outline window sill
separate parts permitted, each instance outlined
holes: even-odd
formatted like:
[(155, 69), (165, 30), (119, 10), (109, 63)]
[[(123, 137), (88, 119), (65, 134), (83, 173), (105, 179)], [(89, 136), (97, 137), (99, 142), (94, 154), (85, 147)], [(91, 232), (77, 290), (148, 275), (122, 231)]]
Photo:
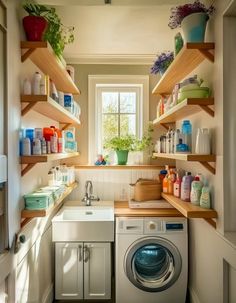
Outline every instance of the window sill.
[(108, 169), (123, 170), (138, 169), (142, 170), (143, 169), (164, 169), (164, 166), (156, 165), (75, 165), (75, 168), (78, 169), (99, 169), (104, 170)]

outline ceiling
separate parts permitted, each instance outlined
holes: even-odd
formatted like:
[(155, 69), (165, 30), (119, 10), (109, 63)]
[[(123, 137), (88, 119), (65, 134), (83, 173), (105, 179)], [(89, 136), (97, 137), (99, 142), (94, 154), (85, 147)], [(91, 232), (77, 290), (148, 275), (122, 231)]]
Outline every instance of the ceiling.
[(105, 5), (103, 0), (38, 0), (39, 3), (54, 5), (64, 25), (75, 27), (75, 42), (65, 47), (64, 56), (69, 63), (105, 63), (128, 64), (151, 64), (155, 58), (156, 54), (165, 51), (174, 49), (174, 37), (178, 30), (171, 30), (168, 26), (168, 22), (170, 14), (170, 10), (175, 4), (186, 3), (186, 0), (167, 0), (163, 1), (159, 0), (112, 0), (112, 5)]

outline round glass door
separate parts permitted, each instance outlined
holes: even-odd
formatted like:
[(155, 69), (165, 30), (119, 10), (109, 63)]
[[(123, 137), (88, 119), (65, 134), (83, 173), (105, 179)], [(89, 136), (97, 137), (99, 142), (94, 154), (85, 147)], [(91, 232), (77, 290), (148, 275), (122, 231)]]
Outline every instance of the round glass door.
[(181, 257), (176, 247), (170, 242), (162, 238), (143, 238), (134, 243), (129, 249), (126, 255), (125, 262), (125, 266), (126, 274), (130, 281), (137, 287), (146, 291), (152, 292), (156, 292), (164, 290), (170, 287), (178, 278), (180, 274), (181, 270)]

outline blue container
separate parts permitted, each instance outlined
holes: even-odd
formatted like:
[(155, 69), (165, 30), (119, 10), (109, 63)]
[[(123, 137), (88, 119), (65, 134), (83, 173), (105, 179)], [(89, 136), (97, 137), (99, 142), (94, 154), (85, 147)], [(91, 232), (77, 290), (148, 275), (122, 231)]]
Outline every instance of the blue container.
[(189, 120), (184, 120), (182, 123), (182, 130), (183, 140), (183, 144), (186, 144), (188, 148), (188, 151), (191, 152), (192, 150), (192, 126)]

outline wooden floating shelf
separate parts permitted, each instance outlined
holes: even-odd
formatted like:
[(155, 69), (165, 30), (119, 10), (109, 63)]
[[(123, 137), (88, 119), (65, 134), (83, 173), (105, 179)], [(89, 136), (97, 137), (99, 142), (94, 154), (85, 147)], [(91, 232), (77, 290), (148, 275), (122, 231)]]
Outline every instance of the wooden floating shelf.
[(186, 43), (176, 57), (162, 77), (155, 87), (152, 92), (154, 94), (163, 95), (163, 96), (171, 94), (176, 83), (180, 81), (195, 69), (200, 63), (206, 59), (214, 63), (214, 54), (210, 51), (214, 50), (214, 43)]
[(21, 103), (27, 103), (27, 104), (22, 110), (22, 116), (24, 116), (28, 111), (32, 109), (41, 114), (53, 120), (57, 121), (62, 124), (66, 124), (67, 126), (73, 124), (80, 124), (80, 120), (78, 119), (72, 114), (59, 104), (50, 97), (46, 95), (22, 95), (21, 98)]
[(167, 124), (176, 122), (178, 120), (185, 119), (185, 118), (194, 114), (202, 110), (206, 111), (210, 116), (214, 117), (214, 112), (209, 106), (215, 105), (214, 104), (214, 98), (189, 98), (184, 100), (172, 108), (166, 113), (162, 115), (158, 118), (153, 121), (153, 125), (162, 124), (165, 128), (169, 128), (165, 125)]
[(216, 156), (214, 155), (208, 155), (190, 154), (184, 154), (178, 153), (174, 154), (162, 153), (153, 153), (153, 157), (160, 158), (172, 159), (177, 160), (192, 162), (198, 162), (200, 163), (213, 174), (215, 174), (215, 168), (210, 165), (209, 162), (216, 162)]
[(55, 208), (56, 207), (60, 205), (63, 201), (78, 185), (76, 182), (71, 185), (67, 187), (67, 188), (60, 198), (53, 204), (48, 209), (38, 210), (28, 210), (26, 209), (22, 210), (21, 214), (21, 218), (26, 220), (21, 223), (21, 226), (24, 226), (29, 220), (30, 219), (37, 217), (43, 217), (47, 216), (52, 213)]
[(194, 205), (189, 202), (185, 202), (180, 199), (175, 197), (175, 196), (163, 193), (162, 192), (162, 197), (174, 207), (187, 218), (203, 218), (215, 228), (216, 228), (216, 222), (211, 219), (216, 218), (217, 218), (217, 213), (215, 210), (202, 208)]
[(21, 57), (21, 61), (24, 62), (28, 57), (45, 75), (49, 75), (50, 79), (54, 82), (58, 90), (67, 93), (76, 94), (80, 94), (80, 92), (71, 78), (67, 71), (65, 67), (56, 55), (48, 42), (41, 41), (37, 42), (25, 41), (21, 41), (21, 49), (24, 51)]
[(21, 175), (23, 176), (32, 168), (38, 163), (45, 163), (51, 161), (55, 161), (59, 160), (66, 159), (79, 156), (79, 152), (73, 152), (71, 153), (60, 153), (41, 155), (23, 156), (21, 156), (20, 161), (21, 164), (25, 164), (27, 166), (22, 170)]

